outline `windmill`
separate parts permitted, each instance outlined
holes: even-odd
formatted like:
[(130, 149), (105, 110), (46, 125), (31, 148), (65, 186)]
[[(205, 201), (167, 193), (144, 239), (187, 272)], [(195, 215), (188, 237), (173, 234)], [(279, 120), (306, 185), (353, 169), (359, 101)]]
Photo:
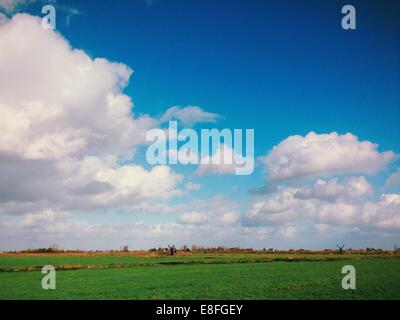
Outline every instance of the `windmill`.
[(337, 246), (339, 250), (339, 254), (343, 254), (344, 252), (343, 247), (344, 249), (344, 245), (341, 246), (337, 245)]
[(171, 256), (174, 256), (176, 252), (176, 249), (174, 243), (172, 246), (168, 245), (169, 251)]

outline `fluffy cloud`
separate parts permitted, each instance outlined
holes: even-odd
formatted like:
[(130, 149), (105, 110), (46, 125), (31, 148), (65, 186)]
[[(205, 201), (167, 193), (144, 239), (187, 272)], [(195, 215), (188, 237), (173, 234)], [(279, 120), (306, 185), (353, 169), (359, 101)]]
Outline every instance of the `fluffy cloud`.
[(185, 224), (196, 224), (198, 225), (205, 224), (208, 222), (208, 218), (207, 213), (203, 212), (187, 212), (189, 213), (185, 213), (179, 218), (179, 222)]
[[(145, 131), (155, 123), (150, 117), (133, 118), (131, 98), (121, 93), (127, 84), (132, 71), (125, 65), (97, 58), (93, 60), (82, 51), (72, 49), (64, 39), (54, 32), (42, 29), (38, 19), (24, 14), (18, 14), (0, 28), (0, 46), (7, 49), (0, 51), (0, 73), (10, 75), (0, 78), (2, 94), (0, 101), (1, 123), (4, 133), (0, 138), (0, 152), (14, 154), (27, 159), (57, 159), (82, 153), (94, 155), (121, 154), (129, 155), (133, 146), (145, 140)], [(29, 51), (29, 60), (25, 57)]]
[(232, 226), (238, 223), (240, 219), (240, 214), (238, 211), (238, 204), (234, 201), (226, 197), (220, 195), (212, 198), (207, 201), (193, 199), (191, 203), (185, 206), (181, 206), (176, 209), (176, 211), (183, 210), (192, 210), (183, 213), (179, 218), (177, 222), (184, 224), (205, 225), (205, 224), (217, 226)]
[(70, 214), (60, 211), (45, 210), (30, 214), (23, 215), (22, 219), (3, 222), (0, 226), (1, 233), (0, 238), (0, 245), (6, 240), (8, 245), (12, 244), (9, 239), (13, 239), (16, 242), (28, 243), (34, 246), (46, 246), (55, 241), (67, 246), (71, 243), (81, 248), (89, 248), (93, 249), (104, 248), (117, 248), (127, 242), (135, 241), (160, 241), (160, 239), (169, 240), (173, 240), (177, 233), (182, 235), (186, 233), (178, 224), (172, 223), (150, 225), (143, 222), (132, 222), (90, 223), (87, 221), (79, 219), (72, 219)]
[(240, 218), (240, 214), (236, 211), (229, 211), (223, 213), (217, 217), (217, 224), (220, 225), (224, 226), (227, 225), (232, 225), (236, 224), (239, 220)]
[(362, 218), (361, 210), (360, 204), (355, 204), (343, 202), (338, 202), (334, 203), (315, 203), (315, 211), (311, 213), (310, 217), (314, 220), (321, 223), (333, 224), (350, 225), (362, 225), (364, 222)]
[(185, 244), (193, 244), (209, 246), (216, 246), (220, 245), (237, 246), (243, 245), (247, 239), (258, 238), (262, 230), (257, 228), (257, 232), (243, 233), (236, 226), (224, 226), (214, 225), (166, 223), (151, 224), (141, 221), (126, 221), (122, 222), (116, 221), (104, 223), (100, 222), (90, 222), (80, 219), (66, 212), (47, 210), (30, 214), (26, 214), (19, 219), (0, 220), (0, 248), (5, 249), (20, 249), (30, 247), (45, 247), (52, 243), (56, 243), (64, 248), (97, 249), (118, 249), (123, 245), (127, 244), (132, 248), (136, 249), (163, 246), (174, 243), (178, 246)]
[(318, 134), (311, 132), (305, 136), (291, 136), (281, 142), (270, 151), (262, 160), (267, 167), (268, 173), (268, 178), (272, 181), (278, 181), (306, 177), (322, 177), (331, 175), (350, 174), (354, 173), (373, 174), (383, 169), (395, 158), (395, 154), (391, 151), (379, 152), (377, 145), (368, 141), (360, 141), (357, 137), (350, 133), (340, 135), (335, 132), (328, 134)]
[[(373, 187), (364, 176), (347, 176), (353, 173), (374, 174), (384, 169), (396, 156), (393, 151), (378, 152), (378, 146), (368, 141), (359, 141), (357, 137), (349, 133), (344, 135), (334, 133), (321, 135), (311, 132), (304, 137), (300, 136), (291, 136), (284, 140), (272, 149), (262, 160), (267, 167), (269, 184), (255, 192), (249, 204), (249, 208), (243, 219), (243, 224), (250, 226), (268, 226), (276, 228), (275, 235), (284, 237), (288, 235), (295, 237), (296, 231), (285, 232), (288, 225), (295, 228), (294, 224), (311, 224), (316, 234), (325, 234), (333, 225), (337, 226), (367, 230), (366, 233), (400, 229), (399, 222), (400, 216), (399, 199), (397, 194), (383, 195), (378, 199), (375, 198)], [(394, 185), (397, 177), (395, 172), (387, 181), (387, 185)], [(327, 177), (333, 175), (340, 176), (328, 179), (315, 179), (319, 177)]]
[(100, 203), (104, 206), (121, 203), (126, 204), (131, 203), (135, 203), (147, 200), (164, 200), (181, 193), (175, 187), (182, 179), (183, 176), (173, 173), (169, 166), (158, 166), (154, 167), (150, 170), (146, 170), (140, 166), (134, 165), (119, 165), (113, 161), (107, 161), (94, 157), (85, 157), (79, 161), (73, 162), (69, 161), (60, 163), (61, 170), (68, 176), (75, 174), (75, 178), (68, 181), (72, 190), (77, 191), (80, 195), (91, 196), (94, 203)]
[(269, 194), (265, 196), (257, 196), (252, 199), (250, 203), (250, 207), (244, 219), (244, 223), (250, 225), (266, 224), (267, 225), (274, 225), (297, 220), (299, 217), (308, 215), (315, 210), (315, 205), (313, 201), (306, 201), (296, 198), (295, 194), (299, 190), (292, 188), (283, 188), (277, 192)]
[(400, 195), (396, 194), (383, 195), (377, 200), (354, 199), (351, 195), (347, 198), (325, 199), (324, 196), (320, 198), (311, 197), (299, 198), (297, 195), (300, 189), (292, 188), (281, 188), (277, 192), (263, 196), (257, 196), (251, 201), (249, 209), (243, 220), (244, 225), (254, 226), (261, 225), (278, 226), (282, 224), (304, 221), (309, 221), (313, 223), (315, 228), (318, 232), (322, 232), (327, 229), (327, 225), (334, 225), (353, 226), (377, 229), (400, 229)]
[(304, 199), (310, 199), (335, 200), (339, 198), (358, 198), (370, 195), (374, 192), (372, 187), (363, 176), (359, 177), (352, 177), (345, 179), (343, 183), (339, 183), (337, 178), (333, 178), (327, 181), (320, 179), (310, 188), (302, 188), (298, 190), (295, 194), (297, 198)]
[(221, 116), (217, 114), (207, 112), (196, 106), (188, 106), (183, 108), (175, 106), (168, 109), (160, 119), (160, 121), (165, 122), (175, 119), (180, 121), (184, 127), (185, 126), (190, 127), (200, 122), (208, 122), (215, 123)]
[(130, 162), (122, 165), (121, 160), (132, 158), (136, 147), (144, 143), (147, 130), (159, 122), (148, 116), (134, 117), (132, 100), (122, 93), (133, 71), (125, 65), (98, 58), (92, 59), (84, 51), (73, 49), (58, 33), (43, 29), (38, 18), (25, 14), (17, 14), (0, 26), (0, 74), (5, 76), (0, 76), (0, 126), (2, 130), (0, 137), (0, 173), (2, 177), (0, 184), (2, 212), (15, 213), (52, 209), (63, 210), (75, 210), (91, 208), (106, 209), (111, 206), (123, 206), (150, 200), (164, 200), (180, 193), (175, 186), (183, 179), (168, 167), (160, 166), (147, 170)]
[(215, 152), (211, 156), (207, 155), (200, 159), (200, 163), (194, 175), (200, 176), (208, 174), (251, 174), (254, 169), (254, 159), (247, 154), (244, 156), (240, 154), (235, 153), (235, 150), (229, 146), (221, 142), (217, 147)]
[(386, 229), (400, 229), (400, 194), (383, 194), (377, 202), (369, 202), (365, 204), (364, 209), (362, 213), (365, 220), (368, 223), (379, 228)]

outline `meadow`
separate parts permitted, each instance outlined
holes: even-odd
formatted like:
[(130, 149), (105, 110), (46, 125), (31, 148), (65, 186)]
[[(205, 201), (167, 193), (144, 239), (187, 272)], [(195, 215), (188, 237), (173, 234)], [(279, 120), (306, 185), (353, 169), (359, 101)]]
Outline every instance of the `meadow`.
[[(176, 256), (151, 254), (119, 253), (63, 253), (41, 254), (0, 254), (0, 299), (194, 299), (400, 299), (400, 254), (351, 254), (251, 253), (190, 253), (178, 252)], [(357, 290), (344, 290), (340, 284), (344, 275), (341, 272), (343, 265), (353, 265), (357, 272)], [(56, 280), (57, 288), (53, 290), (44, 290), (41, 286), (42, 275), (41, 268), (45, 265), (52, 265), (57, 269)]]

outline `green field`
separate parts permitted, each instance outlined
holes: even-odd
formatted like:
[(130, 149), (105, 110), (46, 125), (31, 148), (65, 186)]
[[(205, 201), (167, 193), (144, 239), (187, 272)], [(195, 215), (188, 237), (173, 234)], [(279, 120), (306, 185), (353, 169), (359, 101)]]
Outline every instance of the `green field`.
[[(153, 257), (145, 255), (123, 254), (34, 254), (0, 255), (0, 299), (400, 299), (400, 256), (373, 254), (368, 255), (306, 254), (288, 254), (262, 253), (252, 254), (233, 253), (229, 254), (201, 254)], [(42, 266), (49, 264), (55, 266), (57, 271), (57, 290), (42, 290), (40, 281), (44, 275), (40, 272)], [(343, 290), (341, 286), (341, 268), (348, 264), (353, 265), (357, 272), (357, 290)]]

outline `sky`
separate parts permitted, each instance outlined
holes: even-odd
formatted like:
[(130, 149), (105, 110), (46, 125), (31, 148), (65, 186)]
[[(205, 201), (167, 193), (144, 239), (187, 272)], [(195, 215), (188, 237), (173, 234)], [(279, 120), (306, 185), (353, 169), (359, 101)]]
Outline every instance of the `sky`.
[[(356, 10), (356, 30), (344, 30), (341, 25), (345, 1), (193, 0), (74, 1), (70, 0), (0, 0), (0, 250), (14, 250), (55, 245), (68, 249), (118, 249), (124, 245), (134, 249), (145, 249), (169, 244), (287, 249), (292, 248), (322, 249), (335, 247), (339, 243), (352, 248), (376, 247), (389, 248), (400, 244), (400, 80), (399, 3), (395, 1), (350, 1)], [(250, 175), (238, 176), (230, 165), (150, 165), (145, 156), (149, 145), (146, 136), (150, 130), (168, 128), (169, 120), (177, 120), (179, 129), (254, 129), (254, 170)], [(52, 4), (56, 10), (56, 30), (46, 30), (41, 26), (42, 6)], [(220, 149), (231, 152), (229, 143)]]

